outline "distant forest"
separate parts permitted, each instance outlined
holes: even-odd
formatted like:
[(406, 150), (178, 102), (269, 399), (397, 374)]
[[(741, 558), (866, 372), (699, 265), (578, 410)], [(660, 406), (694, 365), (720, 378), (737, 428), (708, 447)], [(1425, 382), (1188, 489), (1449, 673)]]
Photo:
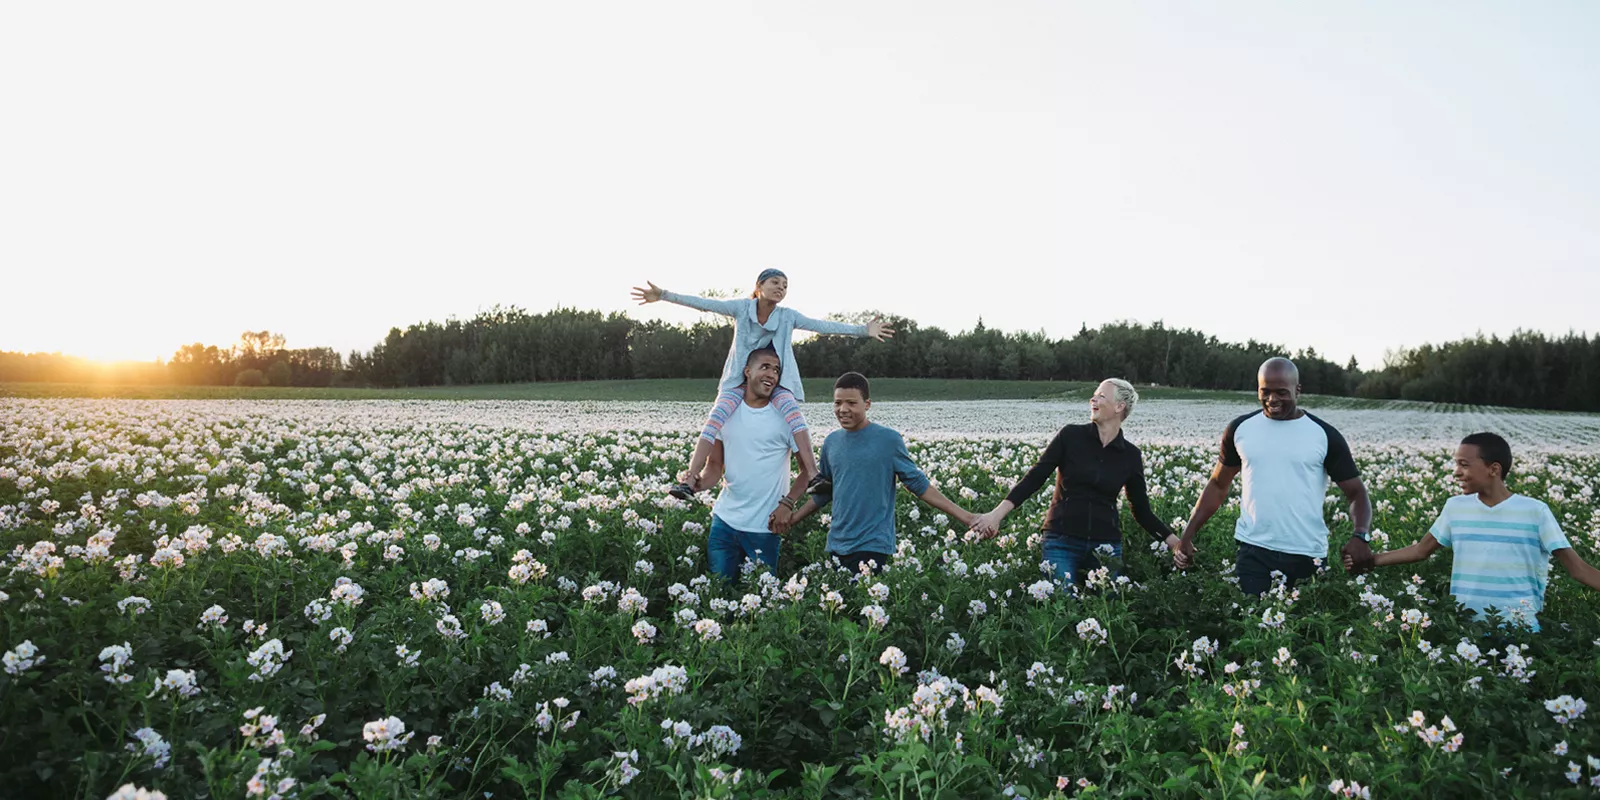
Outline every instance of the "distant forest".
[[(832, 336), (811, 338), (794, 346), (804, 374), (816, 377), (857, 370), (871, 377), (1093, 381), (1116, 375), (1137, 383), (1193, 388), (1251, 390), (1261, 360), (1287, 354), (1298, 363), (1306, 393), (1579, 411), (1600, 411), (1600, 338), (1571, 333), (1559, 338), (1521, 330), (1507, 338), (1480, 337), (1393, 352), (1382, 368), (1363, 372), (1354, 361), (1342, 365), (1325, 360), (1313, 349), (1295, 353), (1265, 342), (1229, 343), (1195, 330), (1126, 322), (1082, 329), (1072, 338), (1052, 339), (1042, 333), (1004, 332), (983, 325), (955, 334), (886, 314), (898, 333), (888, 342)], [(432, 321), (394, 329), (370, 351), (342, 355), (329, 348), (287, 349), (283, 336), (266, 331), (244, 333), (237, 344), (221, 347), (197, 343), (181, 347), (168, 362), (105, 364), (54, 354), (0, 353), (0, 382), (115, 382), (144, 384), (398, 387), (637, 378), (710, 378), (719, 375), (731, 340), (731, 325), (709, 314), (691, 326), (636, 320), (622, 314), (560, 309), (542, 313), (497, 307), (468, 320)], [(859, 322), (874, 316), (865, 312), (834, 318)]]

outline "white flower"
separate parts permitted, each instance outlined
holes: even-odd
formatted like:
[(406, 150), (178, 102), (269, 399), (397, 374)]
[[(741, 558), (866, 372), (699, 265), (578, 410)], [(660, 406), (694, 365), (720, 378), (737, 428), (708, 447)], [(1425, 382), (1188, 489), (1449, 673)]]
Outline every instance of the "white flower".
[(866, 618), (870, 628), (877, 630), (882, 630), (889, 622), (889, 615), (879, 605), (868, 605), (861, 610), (860, 614)]
[(695, 622), (694, 627), (695, 632), (699, 635), (702, 641), (706, 642), (719, 641), (722, 637), (722, 627), (717, 621), (710, 619), (703, 619)]
[(436, 630), (447, 639), (458, 640), (465, 639), (467, 635), (459, 619), (454, 614), (445, 614), (436, 621)]
[(349, 608), (353, 608), (362, 604), (366, 593), (362, 587), (346, 577), (341, 577), (336, 580), (334, 588), (330, 592), (330, 598), (334, 603), (343, 605)]
[(1090, 617), (1077, 624), (1076, 629), (1080, 639), (1092, 645), (1103, 644), (1108, 640), (1108, 635), (1097, 619)]
[(38, 654), (38, 648), (29, 640), (25, 640), (14, 649), (4, 653), (3, 660), (5, 672), (12, 675), (20, 675), (25, 671), (45, 662), (46, 657)]
[(681, 695), (688, 686), (688, 675), (684, 668), (672, 665), (667, 665), (656, 669), (649, 675), (641, 676), (627, 682), (623, 688), (630, 694), (628, 701), (630, 705), (639, 705), (651, 699), (669, 695)]
[(1554, 717), (1554, 721), (1563, 725), (1567, 725), (1581, 717), (1586, 709), (1586, 702), (1581, 698), (1574, 698), (1569, 695), (1562, 695), (1555, 699), (1545, 701), (1544, 706)]
[(224, 609), (219, 605), (213, 605), (206, 609), (203, 613), (197, 628), (203, 628), (208, 625), (216, 627), (221, 627), (227, 623), (228, 617)]
[(482, 620), (491, 626), (497, 625), (505, 619), (505, 613), (503, 607), (499, 602), (490, 600), (482, 603), (480, 607), (480, 613)]
[(642, 645), (651, 643), (657, 634), (657, 628), (646, 619), (639, 619), (632, 627), (632, 632), (638, 643)]
[(898, 647), (890, 646), (884, 650), (879, 659), (879, 663), (887, 667), (891, 675), (896, 676), (904, 675), (908, 670), (905, 654)]
[(107, 800), (167, 800), (167, 796), (163, 792), (140, 788), (130, 783), (124, 785), (107, 797)]
[(332, 619), (332, 609), (329, 604), (320, 599), (314, 599), (307, 604), (303, 611), (305, 617), (315, 626)]
[(636, 589), (630, 587), (625, 589), (618, 601), (618, 613), (633, 615), (645, 613), (648, 607), (648, 600)]
[(153, 692), (158, 692), (167, 695), (175, 693), (182, 697), (187, 698), (198, 694), (200, 690), (196, 683), (196, 673), (191, 670), (184, 670), (172, 669), (167, 672), (165, 677), (158, 681)]
[(410, 650), (405, 644), (396, 645), (395, 651), (396, 655), (399, 660), (398, 665), (403, 668), (412, 667), (416, 667), (420, 656), (420, 652)]
[(171, 746), (153, 729), (146, 727), (135, 731), (132, 735), (136, 742), (127, 745), (127, 750), (138, 755), (151, 757), (154, 761), (154, 769), (163, 769), (171, 759)]
[(353, 640), (353, 633), (347, 628), (342, 626), (333, 629), (329, 634), (329, 640), (335, 643), (335, 653), (341, 653), (345, 652), (348, 646)]
[(107, 682), (118, 684), (125, 684), (133, 680), (133, 676), (124, 672), (133, 665), (131, 645), (125, 641), (122, 645), (113, 645), (103, 648), (99, 655), (99, 659), (102, 663), (100, 669), (105, 673), (104, 678)]
[(118, 602), (117, 605), (118, 611), (126, 615), (131, 608), (135, 616), (145, 613), (151, 607), (151, 602), (146, 598), (135, 596), (130, 596)]
[(293, 652), (284, 650), (281, 640), (274, 638), (264, 643), (247, 656), (247, 661), (251, 666), (256, 668), (256, 672), (249, 676), (249, 681), (260, 682), (277, 674), (288, 659), (292, 656)]
[(945, 644), (946, 650), (958, 657), (963, 653), (967, 643), (960, 635), (959, 633), (951, 632)]
[(367, 750), (374, 752), (385, 752), (400, 749), (414, 737), (414, 732), (407, 732), (405, 724), (398, 718), (392, 716), (367, 723), (363, 726), (363, 738), (367, 743)]
[(1053, 581), (1045, 580), (1040, 580), (1028, 586), (1027, 591), (1036, 601), (1043, 602), (1047, 600), (1055, 593), (1056, 587)]
[(412, 598), (420, 603), (440, 601), (448, 597), (450, 593), (449, 585), (444, 581), (435, 577), (420, 584), (412, 582), (409, 589)]

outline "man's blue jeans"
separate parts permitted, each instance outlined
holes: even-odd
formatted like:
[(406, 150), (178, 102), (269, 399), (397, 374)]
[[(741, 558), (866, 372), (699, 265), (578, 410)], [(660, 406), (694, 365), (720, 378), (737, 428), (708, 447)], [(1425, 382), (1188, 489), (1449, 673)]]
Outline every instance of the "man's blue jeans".
[(739, 579), (741, 566), (747, 558), (764, 563), (776, 574), (781, 537), (767, 531), (753, 532), (737, 531), (714, 514), (708, 536), (708, 557), (711, 572), (731, 582)]
[[(1122, 552), (1121, 542), (1092, 541), (1083, 537), (1046, 537), (1043, 546), (1043, 555), (1053, 568), (1052, 578), (1059, 582), (1074, 581), (1081, 584), (1089, 572), (1102, 566), (1094, 553), (1097, 547), (1110, 545), (1113, 549), (1112, 556), (1120, 559)], [(1118, 574), (1113, 571), (1112, 578)]]

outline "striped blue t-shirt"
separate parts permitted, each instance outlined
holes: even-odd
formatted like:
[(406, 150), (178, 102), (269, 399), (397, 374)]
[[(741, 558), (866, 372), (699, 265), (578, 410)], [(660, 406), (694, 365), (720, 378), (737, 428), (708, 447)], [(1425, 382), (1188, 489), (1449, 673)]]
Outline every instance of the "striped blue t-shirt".
[(1507, 621), (1519, 621), (1538, 631), (1537, 613), (1542, 610), (1552, 552), (1571, 547), (1549, 507), (1542, 501), (1514, 494), (1495, 506), (1487, 506), (1474, 494), (1451, 497), (1429, 531), (1440, 544), (1454, 550), (1450, 591), (1461, 604), (1482, 614), (1495, 607)]

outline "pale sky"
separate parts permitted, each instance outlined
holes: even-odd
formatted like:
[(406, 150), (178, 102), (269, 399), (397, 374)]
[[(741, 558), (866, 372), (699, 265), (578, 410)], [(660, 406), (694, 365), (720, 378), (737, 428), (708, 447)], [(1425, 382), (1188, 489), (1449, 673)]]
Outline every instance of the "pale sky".
[[(1224, 340), (1260, 339), (1377, 366), (1386, 348), (1528, 327), (1555, 333), (1600, 328), (1600, 2), (1301, 2), (664, 2), (322, 3), (16, 2), (0, 9), (0, 350), (56, 350), (98, 358), (166, 358), (183, 342), (232, 343), (245, 328), (281, 331), (291, 346), (368, 350), (393, 326), (472, 315), (493, 304), (631, 310), (628, 288), (647, 280), (681, 291), (746, 288), (767, 265), (789, 272), (792, 306), (810, 315), (878, 308), (957, 332), (975, 324), (1069, 336), (1081, 325), (1125, 319), (1199, 328)], [(696, 313), (659, 304), (634, 314), (692, 323)]]

